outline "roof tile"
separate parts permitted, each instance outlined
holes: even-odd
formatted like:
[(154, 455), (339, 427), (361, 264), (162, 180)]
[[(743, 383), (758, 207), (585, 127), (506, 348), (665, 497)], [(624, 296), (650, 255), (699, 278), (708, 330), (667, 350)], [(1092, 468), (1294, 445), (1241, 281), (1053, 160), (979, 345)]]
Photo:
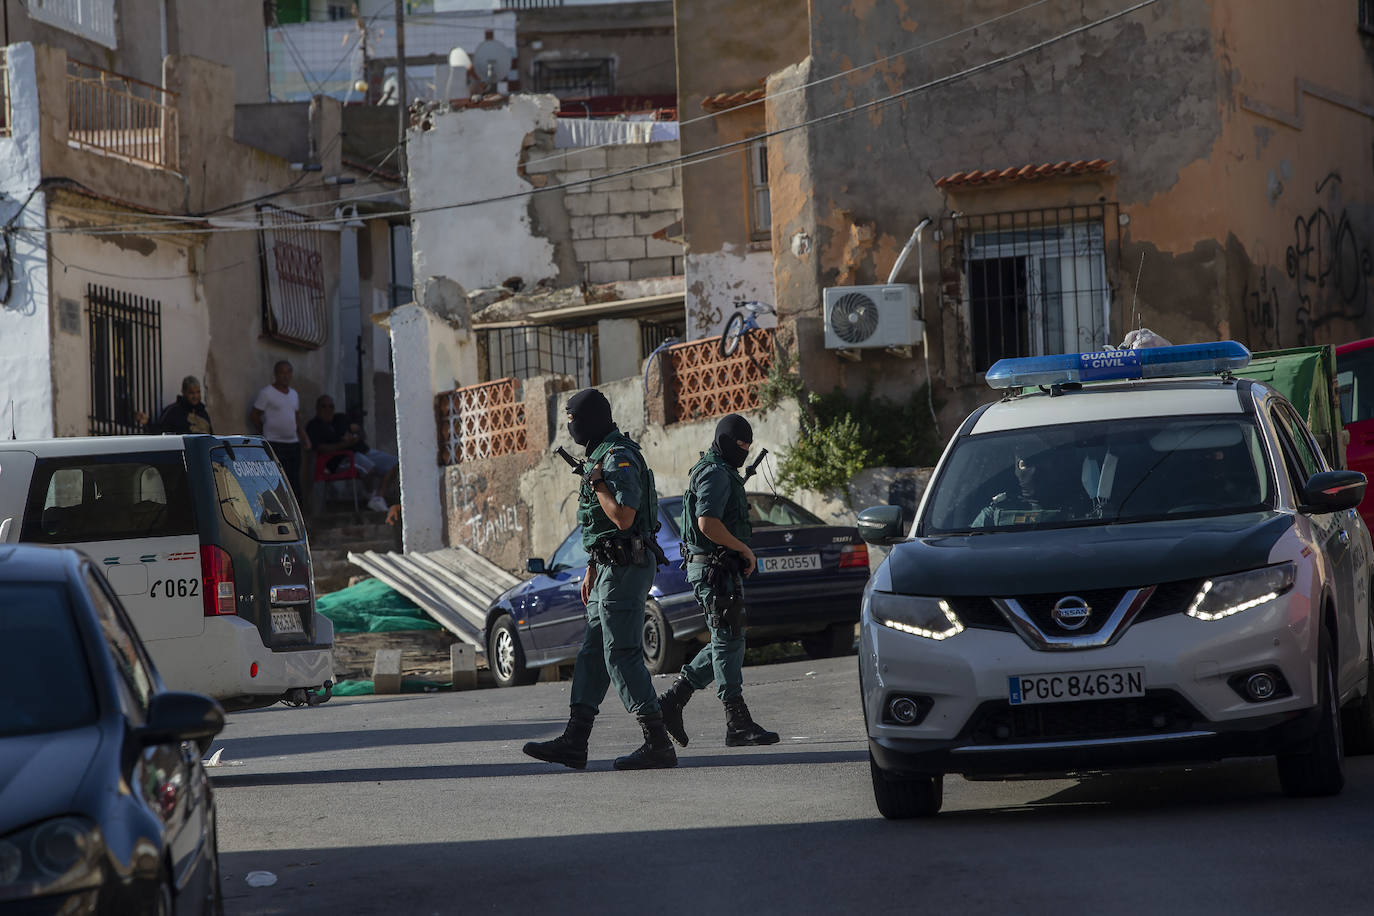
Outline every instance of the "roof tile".
[(1034, 180), (1062, 176), (1108, 172), (1115, 161), (1095, 158), (1090, 160), (1062, 161), (1055, 163), (1029, 164), (999, 169), (959, 171), (938, 179), (935, 183), (937, 188), (973, 187), (1005, 182)]

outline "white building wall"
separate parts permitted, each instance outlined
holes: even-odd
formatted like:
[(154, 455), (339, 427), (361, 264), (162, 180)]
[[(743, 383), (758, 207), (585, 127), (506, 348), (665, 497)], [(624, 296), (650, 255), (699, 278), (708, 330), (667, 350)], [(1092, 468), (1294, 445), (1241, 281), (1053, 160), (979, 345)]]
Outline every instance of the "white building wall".
[[(55, 435), (78, 436), (90, 434), (90, 346), (88, 294), (91, 285), (157, 300), (161, 305), (161, 350), (162, 366), (161, 407), (174, 401), (184, 375), (195, 375), (204, 382), (209, 340), (208, 311), (190, 267), (187, 249), (180, 244), (146, 237), (129, 238), (54, 232), (50, 237), (53, 266), (50, 300), (53, 364), (51, 375), (55, 405)], [(59, 317), (66, 301), (80, 310), (76, 332), (62, 326)], [(204, 390), (206, 407), (223, 428), (233, 428), (223, 410), (216, 414), (216, 391)], [(69, 213), (59, 206), (52, 209), (52, 223), (58, 228), (70, 222)], [(154, 419), (158, 405), (138, 405)]]
[[(687, 338), (692, 340), (721, 334), (738, 301), (759, 301), (775, 307), (774, 296), (772, 254), (768, 251), (748, 252), (728, 243), (721, 251), (700, 253), (690, 252), (686, 255), (684, 271), (686, 290)], [(776, 316), (761, 315), (758, 322), (764, 327), (776, 327)]]
[[(513, 96), (505, 109), (470, 109), (434, 115), (431, 130), (410, 132), (408, 140), (409, 185), (414, 206), (425, 208), (530, 191), (532, 185), (516, 171), (526, 136), (537, 128), (553, 130), (557, 100), (554, 96)], [(553, 243), (535, 234), (527, 206), (507, 200), (480, 205), (416, 213), (412, 218), (413, 265), (417, 286), (430, 277), (447, 277), (468, 290), (498, 286), (513, 275), (523, 278), (526, 287), (558, 277)]]
[(0, 305), (0, 437), (9, 438), (11, 431), (21, 439), (47, 438), (53, 436), (53, 409), (48, 292), (49, 275), (46, 242), (46, 194), (35, 192), (41, 178), (37, 81), (32, 44), (11, 44), (6, 50), (10, 100), (11, 136), (0, 137), (0, 225), (11, 226), (11, 279), (7, 297)]

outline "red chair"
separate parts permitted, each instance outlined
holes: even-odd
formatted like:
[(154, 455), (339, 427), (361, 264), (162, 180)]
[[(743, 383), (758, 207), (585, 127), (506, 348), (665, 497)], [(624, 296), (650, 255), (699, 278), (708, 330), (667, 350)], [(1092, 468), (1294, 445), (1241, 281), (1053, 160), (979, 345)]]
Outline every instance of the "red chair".
[[(350, 450), (340, 450), (326, 453), (316, 451), (313, 473), (314, 483), (320, 486), (320, 499), (315, 502), (321, 511), (324, 507), (328, 483), (335, 481), (356, 481), (362, 479), (362, 475), (354, 465), (354, 452)], [(357, 484), (352, 484), (349, 488), (351, 493), (355, 512), (359, 511), (357, 491)], [(332, 472), (328, 467), (329, 462), (337, 458), (341, 459)]]

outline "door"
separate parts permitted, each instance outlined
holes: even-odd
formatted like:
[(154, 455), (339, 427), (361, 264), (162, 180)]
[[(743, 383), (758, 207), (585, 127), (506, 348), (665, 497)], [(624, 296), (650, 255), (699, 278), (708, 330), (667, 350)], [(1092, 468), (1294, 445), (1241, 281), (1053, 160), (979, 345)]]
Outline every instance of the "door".
[(536, 576), (524, 597), (524, 614), (532, 644), (541, 651), (581, 644), (585, 631), (586, 609), (581, 600), (580, 591), (588, 559), (581, 541), (581, 528), (573, 530), (548, 561), (546, 573)]
[(14, 543), (19, 541), (21, 524), (29, 488), (29, 483), (36, 459), (34, 453), (24, 450), (0, 451), (0, 543)]

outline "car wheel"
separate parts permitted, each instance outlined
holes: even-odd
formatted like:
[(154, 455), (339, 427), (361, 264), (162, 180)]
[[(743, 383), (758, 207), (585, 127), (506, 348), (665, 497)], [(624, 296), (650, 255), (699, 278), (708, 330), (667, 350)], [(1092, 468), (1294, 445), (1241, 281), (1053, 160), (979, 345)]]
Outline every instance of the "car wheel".
[(1279, 755), (1277, 759), (1278, 776), (1285, 794), (1291, 797), (1313, 797), (1339, 794), (1344, 784), (1343, 761), (1344, 753), (1340, 714), (1330, 639), (1323, 633), (1321, 641), (1318, 672), (1320, 720), (1315, 733), (1301, 751)]
[(488, 640), (488, 665), (498, 687), (509, 687), (533, 684), (538, 679), (538, 671), (527, 667), (523, 650), (515, 624), (510, 616), (503, 614), (493, 623)]
[(854, 644), (854, 624), (834, 624), (819, 633), (803, 636), (800, 641), (807, 656), (813, 659), (822, 659), (842, 656), (851, 652)]
[(645, 663), (650, 675), (670, 674), (681, 666), (683, 645), (673, 638), (672, 630), (660, 606), (651, 600), (646, 603), (642, 639), (642, 644)]
[(886, 819), (907, 819), (932, 816), (938, 813), (942, 804), (943, 774), (897, 778), (889, 777), (877, 764), (870, 751), (870, 768), (875, 801), (879, 811)]
[(1366, 661), (1367, 675), (1364, 695), (1358, 699), (1343, 711), (1342, 727), (1346, 753), (1350, 755), (1363, 755), (1374, 754), (1374, 630), (1372, 630), (1369, 646), (1369, 655)]

